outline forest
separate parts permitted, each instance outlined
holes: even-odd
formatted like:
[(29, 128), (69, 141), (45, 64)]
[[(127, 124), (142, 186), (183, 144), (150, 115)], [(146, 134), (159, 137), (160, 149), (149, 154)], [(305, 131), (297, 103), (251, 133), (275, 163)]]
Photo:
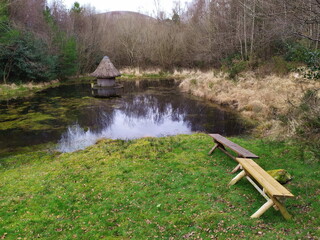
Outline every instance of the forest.
[(302, 72), (309, 78), (319, 79), (320, 4), (318, 0), (241, 0), (195, 0), (186, 6), (177, 1), (171, 14), (157, 10), (155, 16), (150, 17), (142, 14), (116, 14), (100, 13), (89, 5), (83, 6), (76, 2), (70, 10), (60, 1), (55, 1), (49, 6), (45, 0), (0, 0), (0, 76), (3, 83), (32, 81), (36, 82), (67, 78), (71, 76), (88, 73), (94, 70), (103, 55), (108, 55), (118, 67), (159, 68), (166, 72), (176, 69), (224, 69), (233, 78), (240, 72), (246, 70), (257, 70), (263, 74), (277, 73), (284, 74), (303, 66)]

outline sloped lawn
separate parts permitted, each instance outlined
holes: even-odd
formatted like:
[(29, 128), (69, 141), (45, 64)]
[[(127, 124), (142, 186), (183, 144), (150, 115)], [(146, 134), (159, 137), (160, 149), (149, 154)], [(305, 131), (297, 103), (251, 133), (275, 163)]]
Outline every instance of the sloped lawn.
[(230, 188), (226, 186), (233, 176), (230, 172), (236, 165), (234, 161), (217, 150), (209, 157), (207, 153), (213, 145), (211, 138), (204, 134), (194, 134), (160, 138), (147, 138), (130, 141), (102, 140), (97, 144), (82, 151), (61, 154), (50, 150), (45, 150), (18, 154), (0, 159), (0, 239), (173, 239), (257, 239), (263, 237), (267, 239), (316, 239), (320, 234), (319, 205), (319, 164), (308, 162), (302, 159), (297, 145), (246, 138), (229, 138), (261, 157), (257, 162), (266, 170), (280, 168), (288, 170), (295, 178), (285, 186), (297, 197), (286, 201), (287, 210), (295, 217), (292, 221), (285, 221), (280, 213), (271, 208), (259, 219), (250, 219), (250, 215), (264, 203), (263, 197), (244, 179)]

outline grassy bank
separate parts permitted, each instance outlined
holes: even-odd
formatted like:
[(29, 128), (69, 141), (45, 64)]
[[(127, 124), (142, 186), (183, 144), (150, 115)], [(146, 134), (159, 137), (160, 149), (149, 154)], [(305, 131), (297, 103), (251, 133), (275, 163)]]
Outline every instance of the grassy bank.
[(29, 96), (35, 93), (35, 92), (43, 90), (47, 88), (52, 87), (59, 85), (59, 81), (57, 80), (52, 80), (54, 81), (39, 83), (35, 83), (31, 82), (27, 84), (0, 84), (0, 100), (8, 100), (14, 98)]
[(284, 143), (245, 138), (230, 138), (235, 142), (249, 149), (261, 157), (257, 162), (266, 169), (286, 168), (295, 178), (286, 186), (296, 197), (287, 201), (286, 205), (290, 213), (294, 215), (294, 220), (285, 222), (280, 213), (271, 208), (259, 219), (253, 220), (249, 217), (265, 201), (245, 179), (229, 189), (227, 185), (233, 175), (229, 173), (235, 167), (235, 162), (218, 151), (211, 156), (206, 155), (212, 144), (211, 138), (204, 134), (188, 135), (160, 138), (147, 138), (130, 141), (102, 140), (97, 144), (82, 151), (61, 154), (51, 150), (35, 151), (31, 153), (14, 155), (0, 159), (1, 166), (0, 175), (0, 238), (7, 239), (151, 239), (159, 238), (164, 239), (261, 239), (315, 239), (320, 234), (319, 229), (320, 221), (318, 217), (320, 208), (319, 193), (319, 164), (302, 161), (298, 147)]
[(263, 77), (259, 77), (252, 72), (243, 73), (237, 80), (232, 80), (228, 79), (227, 75), (221, 72), (211, 72), (205, 73), (201, 72), (197, 72), (189, 74), (180, 85), (181, 89), (194, 95), (208, 99), (222, 105), (228, 106), (239, 111), (241, 115), (256, 122), (257, 126), (254, 132), (260, 136), (289, 136), (294, 129), (289, 126), (281, 126), (280, 117), (288, 113), (289, 109), (295, 106), (299, 106), (304, 95), (309, 89), (320, 89), (320, 81), (306, 80), (296, 73), (281, 77), (274, 75), (270, 75)]

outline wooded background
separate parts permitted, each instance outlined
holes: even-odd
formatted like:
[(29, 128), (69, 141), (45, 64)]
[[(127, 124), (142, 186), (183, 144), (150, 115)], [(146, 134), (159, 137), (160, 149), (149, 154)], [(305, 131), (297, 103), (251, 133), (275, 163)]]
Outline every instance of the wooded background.
[(267, 73), (271, 71), (285, 72), (295, 67), (295, 62), (305, 65), (315, 72), (319, 71), (320, 11), (320, 0), (194, 0), (191, 4), (184, 6), (177, 1), (171, 14), (162, 13), (158, 8), (157, 16), (151, 17), (145, 15), (125, 12), (97, 14), (95, 8), (80, 6), (76, 1), (69, 11), (60, 0), (56, 0), (49, 6), (45, 0), (0, 0), (0, 76), (3, 83), (18, 81), (44, 81), (57, 78), (61, 79), (78, 74), (84, 74), (93, 71), (103, 56), (108, 55), (117, 67), (160, 68), (165, 71), (182, 68), (194, 68), (205, 69), (218, 68), (227, 69), (232, 77), (244, 69), (257, 70)]

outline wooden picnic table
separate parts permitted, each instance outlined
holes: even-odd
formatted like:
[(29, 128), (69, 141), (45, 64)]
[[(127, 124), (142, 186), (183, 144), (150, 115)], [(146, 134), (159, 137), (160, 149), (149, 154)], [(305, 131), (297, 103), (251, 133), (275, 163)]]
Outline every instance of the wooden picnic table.
[[(241, 178), (246, 177), (249, 181), (259, 192), (267, 201), (264, 205), (251, 216), (251, 218), (257, 218), (259, 217), (272, 206), (275, 206), (276, 209), (280, 211), (284, 218), (288, 220), (291, 219), (291, 216), (286, 209), (279, 199), (291, 198), (295, 196), (290, 192), (288, 190), (272, 177), (263, 169), (255, 162), (251, 159), (245, 158), (237, 158), (242, 170), (238, 175), (231, 180), (229, 184), (230, 186), (236, 184)], [(259, 184), (262, 188), (257, 185)]]
[[(284, 187), (272, 177), (253, 160), (259, 158), (259, 157), (246, 149), (218, 134), (209, 134), (210, 137), (212, 137), (215, 144), (209, 152), (208, 155), (212, 154), (215, 149), (219, 148), (223, 152), (233, 159), (238, 163), (237, 167), (231, 172), (234, 173), (240, 169), (243, 169), (239, 174), (230, 181), (229, 186), (233, 185), (245, 176), (249, 182), (250, 182), (267, 201), (267, 202), (260, 207), (250, 218), (258, 218), (272, 206), (279, 210), (285, 219), (291, 219), (291, 216), (286, 209), (281, 200), (294, 197), (295, 196), (291, 193)], [(238, 156), (235, 156), (228, 151), (227, 148), (233, 151)]]

